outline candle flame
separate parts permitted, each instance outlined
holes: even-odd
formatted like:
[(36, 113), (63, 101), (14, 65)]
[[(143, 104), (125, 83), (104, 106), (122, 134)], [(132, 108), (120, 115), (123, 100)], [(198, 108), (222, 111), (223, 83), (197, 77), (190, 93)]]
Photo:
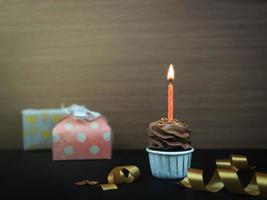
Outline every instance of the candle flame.
[(172, 64), (171, 63), (168, 70), (167, 79), (167, 80), (172, 81), (170, 80), (174, 80), (174, 69)]

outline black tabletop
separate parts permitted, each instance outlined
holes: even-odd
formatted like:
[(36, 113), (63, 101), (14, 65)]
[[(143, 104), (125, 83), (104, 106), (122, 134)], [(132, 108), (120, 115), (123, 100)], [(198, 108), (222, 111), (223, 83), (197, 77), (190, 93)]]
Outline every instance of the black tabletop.
[[(51, 152), (47, 151), (37, 152), (7, 151), (0, 151), (0, 183), (1, 187), (0, 192), (0, 199), (38, 199), (66, 199), (64, 200), (73, 199), (77, 200), (82, 199), (132, 199), (136, 200), (143, 199), (178, 199), (182, 200), (191, 199), (203, 199), (207, 200), (212, 199), (262, 199), (259, 197), (254, 197), (232, 194), (224, 190), (217, 193), (213, 193), (199, 192), (184, 188), (176, 184), (176, 181), (170, 180), (163, 180), (152, 177), (150, 170), (147, 153), (143, 150), (118, 150), (113, 152), (113, 160), (62, 161), (52, 161)], [(215, 158), (228, 158), (230, 154), (242, 154), (247, 156), (251, 165), (256, 165), (256, 171), (267, 172), (267, 162), (266, 158), (267, 150), (196, 150), (193, 154), (192, 167), (205, 169), (205, 178), (209, 179), (215, 168)], [(109, 172), (113, 167), (120, 165), (129, 165), (129, 164), (138, 166), (141, 171), (141, 175), (133, 184), (125, 184), (119, 185), (119, 190), (102, 191), (100, 187), (94, 186), (75, 186), (74, 182), (85, 179), (96, 180), (102, 183), (107, 183), (106, 179)], [(245, 174), (242, 181), (245, 186), (253, 174)]]

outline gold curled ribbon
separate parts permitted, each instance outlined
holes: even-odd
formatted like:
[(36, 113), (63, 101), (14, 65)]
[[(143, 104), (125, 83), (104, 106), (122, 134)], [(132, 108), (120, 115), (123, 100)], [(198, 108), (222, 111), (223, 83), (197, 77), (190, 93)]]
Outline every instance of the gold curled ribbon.
[(205, 185), (203, 178), (203, 170), (190, 168), (186, 177), (178, 183), (187, 188), (191, 188), (195, 190), (213, 192), (218, 192), (224, 187), (229, 191), (233, 193), (241, 194), (245, 194), (255, 196), (260, 195), (267, 196), (267, 174), (265, 173), (255, 172), (253, 177), (244, 189), (241, 184), (238, 176), (237, 171), (241, 169), (254, 169), (254, 167), (249, 166), (248, 162), (246, 157), (242, 155), (231, 155), (229, 159), (220, 159), (216, 160), (216, 164), (217, 168), (213, 174), (213, 175), (209, 182)]
[[(138, 167), (133, 165), (128, 165), (130, 166), (118, 166), (112, 169), (108, 175), (108, 183), (102, 184), (100, 184), (101, 187), (103, 191), (110, 190), (118, 189), (117, 184), (127, 183), (131, 183), (137, 179), (140, 175), (140, 171)], [(85, 185), (96, 185), (99, 183), (96, 181), (88, 180), (84, 180), (82, 181), (77, 182), (74, 184), (80, 186)]]

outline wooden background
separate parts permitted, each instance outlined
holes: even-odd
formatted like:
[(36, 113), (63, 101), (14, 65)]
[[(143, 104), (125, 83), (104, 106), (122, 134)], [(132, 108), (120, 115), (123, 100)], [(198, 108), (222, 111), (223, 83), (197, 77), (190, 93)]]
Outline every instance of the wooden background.
[(107, 0), (0, 0), (0, 148), (22, 148), (21, 110), (25, 108), (58, 108), (63, 102), (67, 105), (74, 103), (78, 103), (103, 113), (108, 119), (114, 131), (115, 139), (115, 148), (144, 148), (147, 144), (146, 132), (149, 122), (166, 115), (166, 71), (170, 63), (174, 64), (176, 70), (175, 91), (175, 115), (189, 124), (193, 133), (192, 137), (193, 145), (197, 148), (266, 148), (267, 144), (267, 83), (267, 2), (255, 0)]

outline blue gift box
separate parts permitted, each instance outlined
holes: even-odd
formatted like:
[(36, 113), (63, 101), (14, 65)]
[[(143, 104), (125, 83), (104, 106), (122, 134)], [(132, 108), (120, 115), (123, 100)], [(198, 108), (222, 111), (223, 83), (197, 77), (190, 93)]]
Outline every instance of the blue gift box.
[(23, 146), (24, 150), (32, 150), (51, 149), (52, 143), (52, 130), (57, 123), (61, 120), (67, 115), (65, 111), (62, 109), (26, 109), (22, 111), (23, 133)]

